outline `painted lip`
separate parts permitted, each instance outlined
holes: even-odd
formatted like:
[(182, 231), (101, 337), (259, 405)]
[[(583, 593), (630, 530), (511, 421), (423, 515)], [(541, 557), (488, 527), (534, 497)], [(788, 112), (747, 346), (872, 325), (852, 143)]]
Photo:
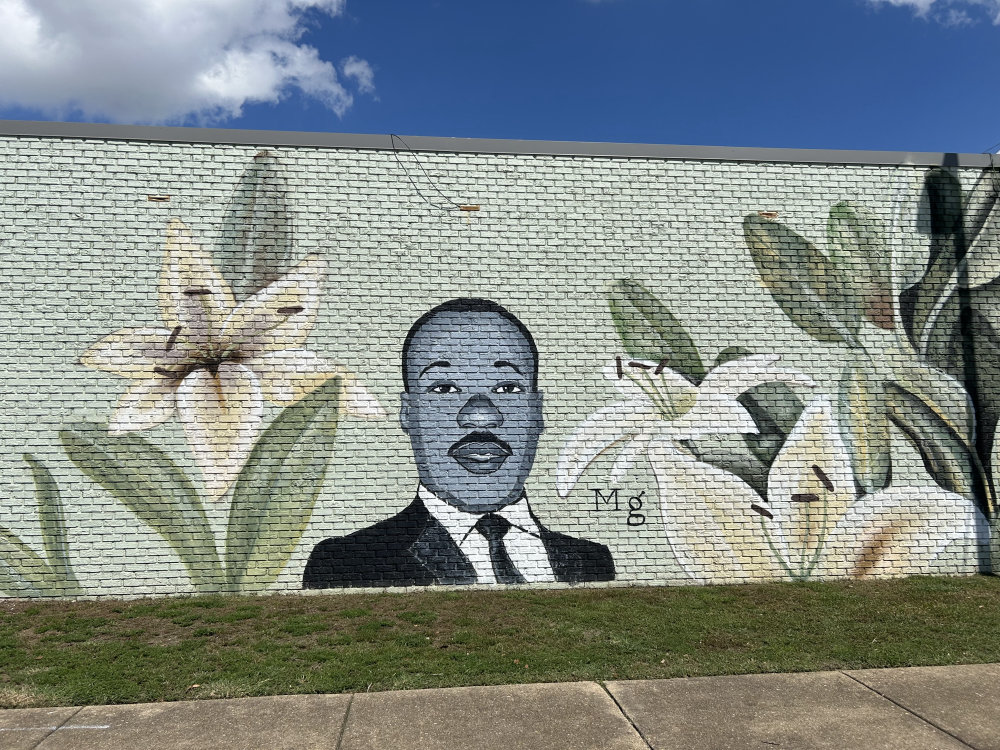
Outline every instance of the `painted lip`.
[(471, 473), (479, 475), (484, 475), (496, 472), (512, 454), (512, 450), (506, 442), (489, 432), (481, 431), (470, 433), (455, 443), (448, 451), (448, 455)]

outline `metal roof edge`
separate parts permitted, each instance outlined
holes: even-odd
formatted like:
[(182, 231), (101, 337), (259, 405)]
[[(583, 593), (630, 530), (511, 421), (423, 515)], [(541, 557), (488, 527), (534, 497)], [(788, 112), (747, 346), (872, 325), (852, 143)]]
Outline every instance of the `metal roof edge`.
[[(405, 146), (415, 151), (485, 154), (503, 154), (703, 161), (800, 163), (854, 165), (988, 167), (999, 166), (1000, 159), (995, 154), (771, 148), (653, 144), (493, 139), (414, 136), (403, 136)], [(0, 136), (9, 136), (202, 144), (306, 147), (375, 150), (393, 150), (393, 141), (391, 135), (316, 132), (251, 130), (34, 121), (0, 120)]]

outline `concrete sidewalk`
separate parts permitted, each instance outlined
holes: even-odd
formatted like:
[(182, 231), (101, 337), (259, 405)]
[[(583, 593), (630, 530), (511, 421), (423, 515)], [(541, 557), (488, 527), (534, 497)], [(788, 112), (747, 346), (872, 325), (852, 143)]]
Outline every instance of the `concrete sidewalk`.
[(965, 748), (1000, 750), (1000, 664), (680, 679), (459, 688), (347, 695), (310, 695), (114, 706), (0, 711), (0, 748), (32, 750), (186, 750), (191, 748), (286, 750), (366, 750), (374, 748), (397, 750), (611, 750), (753, 748), (908, 750)]

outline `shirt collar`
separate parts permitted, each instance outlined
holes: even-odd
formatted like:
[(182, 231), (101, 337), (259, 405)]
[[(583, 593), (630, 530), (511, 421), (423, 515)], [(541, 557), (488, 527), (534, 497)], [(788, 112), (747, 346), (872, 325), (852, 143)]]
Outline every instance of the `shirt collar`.
[[(460, 547), (484, 513), (469, 512), (461, 510), (442, 500), (421, 484), (418, 490), (418, 496), (430, 514), (444, 527)], [(540, 530), (532, 515), (525, 493), (517, 501), (494, 512), (506, 519), (512, 526), (520, 529), (536, 537), (540, 537)]]

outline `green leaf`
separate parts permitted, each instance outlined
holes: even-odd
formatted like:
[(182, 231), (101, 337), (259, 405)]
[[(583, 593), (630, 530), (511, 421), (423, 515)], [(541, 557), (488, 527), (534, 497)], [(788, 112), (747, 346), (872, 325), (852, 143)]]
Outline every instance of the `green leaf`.
[(878, 327), (892, 329), (895, 324), (892, 296), (891, 261), (885, 242), (886, 233), (884, 223), (873, 211), (842, 200), (830, 209), (827, 227), (830, 250), (830, 260), (837, 269), (837, 275), (854, 281), (845, 288), (845, 301), (856, 308), (860, 314)]
[(62, 595), (74, 595), (78, 593), (79, 587), (72, 569), (68, 549), (68, 538), (64, 513), (58, 486), (48, 469), (36, 457), (26, 453), (22, 458), (29, 466), (32, 472), (39, 511), (39, 519), (43, 542), (50, 565), (54, 573), (62, 577)]
[(750, 356), (754, 353), (746, 347), (734, 346), (725, 349), (720, 352), (715, 359), (714, 366), (716, 367), (725, 363)]
[(971, 444), (975, 419), (971, 400), (962, 383), (939, 368), (926, 365), (915, 356), (907, 356), (904, 352), (886, 351), (883, 356), (892, 380), (901, 388), (911, 393), (927, 405), (948, 428)]
[(284, 181), (278, 173), (276, 156), (267, 151), (261, 151), (255, 157), (251, 166), (246, 169), (235, 191), (222, 225), (222, 234), (214, 253), (224, 277), (229, 283), (238, 300), (248, 297), (282, 276), (291, 267), (293, 254), (292, 235), (286, 202), (287, 188)]
[(827, 229), (830, 248), (830, 260), (850, 277), (859, 282), (888, 286), (890, 282), (890, 265), (885, 243), (886, 230), (883, 221), (871, 210), (844, 200), (832, 206), (829, 215)]
[[(804, 405), (792, 389), (780, 382), (758, 385), (739, 395), (736, 400), (750, 413), (760, 433), (732, 436), (732, 440), (742, 440), (755, 461), (748, 463), (744, 458), (739, 461), (740, 470), (735, 470), (715, 451), (712, 460), (701, 458), (741, 477), (766, 499), (766, 483), (768, 470), (803, 411)], [(726, 348), (716, 357), (715, 366), (751, 355), (752, 351), (744, 347), (735, 346)], [(694, 442), (698, 449), (707, 451), (708, 441), (701, 439)]]
[(243, 592), (260, 591), (275, 581), (286, 565), (309, 522), (333, 451), (341, 398), (341, 379), (333, 378), (298, 403), (283, 410), (259, 439), (235, 483), (227, 537), (227, 570), (230, 582)]
[(856, 334), (860, 326), (860, 317), (857, 301), (859, 295), (854, 281), (851, 277), (838, 274), (835, 265), (813, 245), (782, 224), (757, 215), (748, 215), (743, 222), (744, 235), (753, 260), (764, 284), (768, 287), (772, 296), (792, 322), (815, 339), (830, 342), (842, 342), (852, 346), (860, 346)]
[(924, 187), (929, 213), (930, 234), (938, 236), (951, 236), (963, 230), (964, 207), (963, 202), (963, 193), (957, 177), (948, 169), (936, 167), (926, 171), (924, 179)]
[(743, 438), (751, 450), (765, 466), (770, 467), (802, 412), (804, 405), (792, 389), (785, 384), (779, 382), (758, 385), (741, 394), (737, 400), (750, 414), (758, 428), (758, 434), (744, 434)]
[(709, 434), (681, 442), (700, 461), (713, 465), (740, 478), (745, 482), (766, 501), (767, 495), (767, 483), (769, 466), (762, 463), (759, 457), (752, 451), (743, 435), (735, 434)]
[(983, 286), (1000, 277), (1000, 201), (993, 175), (984, 174), (972, 195), (966, 208), (966, 236), (969, 244), (965, 259), (965, 267), (962, 273), (961, 283), (968, 288), (975, 288)]
[(5, 527), (0, 527), (0, 564), (5, 570), (5, 575), (0, 576), (0, 586), (11, 593), (27, 596), (43, 596), (59, 593), (61, 580), (43, 558), (33, 551), (18, 537)]
[(965, 255), (968, 243), (964, 228), (964, 215), (963, 194), (957, 178), (948, 170), (941, 168), (931, 168), (924, 174), (924, 185), (926, 214), (919, 223), (929, 228), (930, 246), (926, 270), (920, 281), (904, 292), (900, 300), (904, 324), (912, 342), (921, 352), (926, 351), (926, 342), (942, 310), (959, 286), (961, 273), (958, 266)]
[(889, 418), (909, 437), (920, 454), (927, 472), (942, 487), (976, 502), (987, 516), (991, 516), (992, 502), (988, 483), (975, 451), (964, 438), (952, 430), (944, 420), (928, 405), (915, 395), (893, 383), (886, 383), (886, 407)]
[(680, 373), (697, 384), (705, 377), (705, 369), (697, 348), (683, 326), (657, 298), (639, 283), (629, 280), (620, 280), (610, 285), (608, 295), (609, 308), (616, 328), (625, 350), (633, 358), (664, 363), (668, 367)]
[(111, 437), (102, 425), (84, 422), (60, 430), (60, 438), (69, 457), (80, 470), (102, 486), (168, 542), (177, 553), (189, 574), (193, 585), (202, 590), (215, 590), (225, 582), (213, 534), (195, 488), (187, 477), (165, 453), (134, 433)]
[(866, 494), (883, 490), (889, 483), (891, 470), (891, 444), (888, 418), (886, 412), (884, 382), (872, 373), (870, 367), (851, 365), (842, 372), (839, 395), (839, 406), (841, 431), (850, 455), (856, 481)]
[(1000, 468), (991, 464), (995, 452), (994, 437), (1000, 418), (1000, 336), (997, 332), (996, 323), (991, 323), (988, 315), (995, 319), (1000, 311), (1000, 288), (992, 286), (975, 293), (972, 300), (973, 309), (968, 311), (965, 330), (958, 320), (957, 308), (941, 318), (953, 321), (950, 332), (941, 323), (936, 329), (928, 355), (931, 360), (953, 377), (967, 382), (968, 390), (975, 394), (975, 436), (977, 452), (982, 461), (989, 464), (993, 474), (997, 473)]

